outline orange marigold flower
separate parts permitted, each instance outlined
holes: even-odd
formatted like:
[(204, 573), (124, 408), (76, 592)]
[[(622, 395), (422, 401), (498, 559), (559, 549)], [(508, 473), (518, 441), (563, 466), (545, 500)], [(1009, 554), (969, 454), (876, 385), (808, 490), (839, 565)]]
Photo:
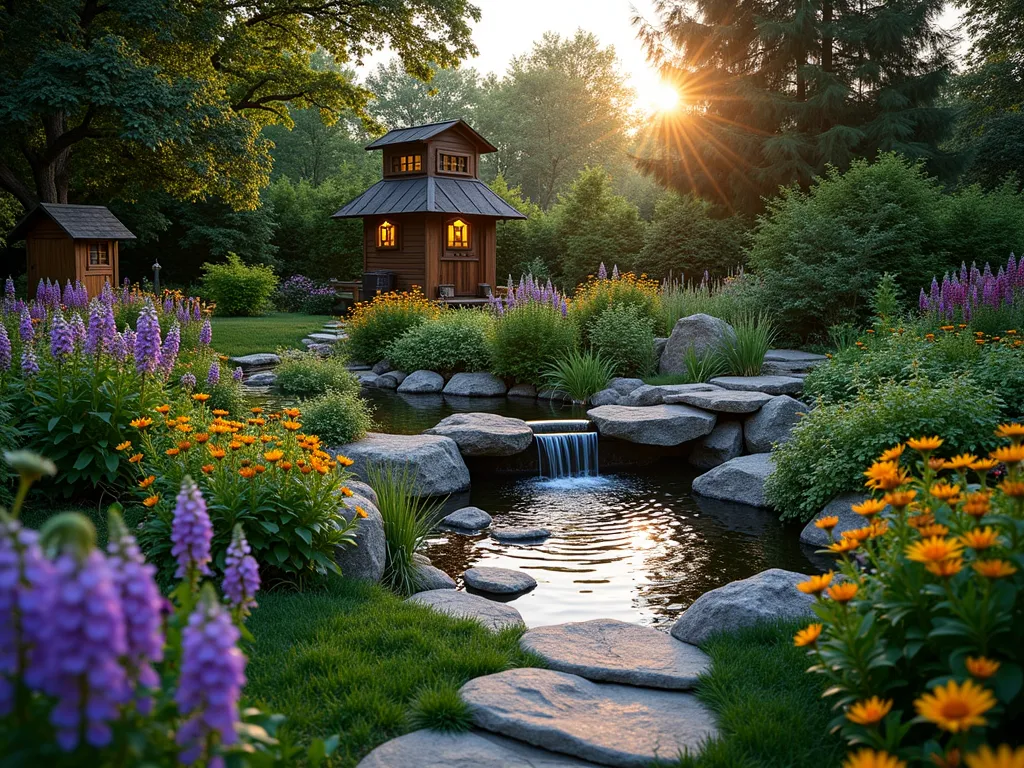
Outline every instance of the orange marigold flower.
[(813, 575), (806, 581), (798, 583), (796, 586), (798, 590), (806, 594), (812, 594), (816, 595), (821, 593), (828, 587), (832, 580), (834, 575), (832, 571), (829, 571), (824, 574), (818, 575)]
[(936, 537), (936, 536), (943, 537), (949, 535), (949, 528), (945, 525), (937, 523), (932, 523), (918, 527), (918, 532), (923, 538)]
[(281, 423), (283, 428), (290, 431), (296, 431), (301, 428), (302, 425), (298, 422), (294, 421), (283, 421)]
[(1024, 746), (1012, 747), (1006, 744), (1001, 744), (997, 750), (992, 750), (988, 745), (984, 745), (976, 752), (966, 756), (967, 768), (1024, 768)]
[(260, 436), (260, 442), (266, 444), (274, 441), (276, 439), (271, 435), (264, 434)]
[(119, 452), (128, 450), (132, 447), (132, 443), (129, 441), (125, 441), (118, 444), (114, 449)]
[(305, 474), (309, 474), (312, 470), (312, 468), (308, 465), (304, 465), (306, 464), (300, 466), (300, 472), (305, 475)]
[(889, 491), (898, 487), (907, 481), (908, 477), (906, 470), (901, 469), (895, 462), (875, 462), (864, 474), (868, 479), (864, 485), (874, 489)]
[(182, 441), (178, 443), (177, 442), (177, 446), (180, 450), (185, 451), (189, 450), (192, 446), (191, 442), (187, 441)]
[(165, 454), (168, 456), (174, 456), (178, 455), (181, 450), (176, 447), (166, 449)]
[(145, 478), (139, 481), (138, 486), (143, 489), (150, 487), (154, 483), (156, 479), (154, 475), (150, 475)]
[(1024, 437), (1024, 424), (1018, 423), (1005, 423), (1000, 425), (995, 432), (996, 437), (1007, 438)]
[(129, 458), (129, 462), (134, 464), (142, 461), (143, 457), (143, 453), (138, 453), (133, 455)]
[(245, 445), (249, 446), (253, 445), (256, 441), (255, 437), (251, 435), (242, 435), (238, 437), (239, 441)]
[(151, 495), (143, 500), (142, 504), (148, 508), (151, 508), (157, 504), (160, 500), (160, 495)]
[(936, 724), (939, 728), (953, 733), (962, 732), (976, 726), (983, 726), (988, 723), (982, 715), (995, 706), (996, 700), (991, 692), (971, 680), (967, 680), (961, 685), (955, 680), (950, 680), (944, 685), (937, 686), (930, 692), (922, 695), (915, 702), (915, 709), (921, 717)]
[(283, 409), (283, 413), (287, 416), (293, 419), (299, 418), (302, 412), (297, 408), (287, 408)]
[(981, 517), (989, 512), (991, 505), (990, 495), (982, 491), (972, 493), (967, 496), (963, 507), (965, 513), (974, 517)]
[(998, 531), (989, 526), (982, 528), (976, 528), (960, 536), (960, 541), (967, 547), (977, 550), (982, 550), (990, 548), (1000, 543)]
[(960, 490), (960, 486), (951, 484), (944, 481), (940, 481), (932, 485), (929, 490), (930, 495), (943, 501), (954, 502), (959, 496)]
[(925, 568), (931, 573), (942, 578), (949, 578), (959, 573), (963, 568), (963, 558), (957, 557), (935, 562), (929, 562), (925, 564)]
[(917, 492), (913, 490), (905, 490), (903, 491), (892, 491), (884, 495), (883, 505), (886, 502), (895, 508), (900, 509), (909, 505), (917, 496)]
[(840, 603), (847, 603), (855, 597), (859, 589), (858, 584), (851, 582), (845, 582), (834, 585), (829, 588), (827, 593), (830, 598)]
[(341, 466), (346, 467), (350, 466), (354, 464), (354, 460), (344, 455), (339, 454), (335, 457), (337, 461)]
[(912, 527), (919, 530), (934, 523), (934, 518), (933, 514), (929, 512), (914, 515), (907, 517), (907, 523)]
[(1024, 496), (1024, 481), (1006, 479), (1000, 483), (998, 487), (1002, 490), (1005, 495), (1016, 498)]
[(229, 448), (234, 451), (241, 449), (244, 445), (240, 441), (234, 440), (229, 443)]
[(343, 496), (350, 497), (354, 495), (353, 491), (346, 486), (344, 486), (340, 489)]
[(882, 699), (877, 696), (872, 696), (871, 698), (851, 704), (845, 715), (850, 721), (860, 725), (870, 725), (880, 722), (892, 709), (893, 703), (891, 699)]
[(172, 407), (168, 404), (164, 404), (153, 408), (158, 413), (164, 415), (168, 414)]
[(244, 467), (238, 470), (239, 475), (247, 479), (251, 479), (255, 477), (256, 473), (255, 469), (251, 467)]
[(823, 625), (820, 623), (812, 623), (805, 628), (798, 631), (794, 638), (794, 645), (797, 647), (803, 647), (814, 644), (820, 636), (823, 630)]
[(362, 518), (368, 518), (368, 513), (360, 506), (356, 506), (355, 509), (356, 513)]
[(995, 469), (999, 465), (998, 461), (992, 458), (980, 458), (969, 466), (971, 470), (983, 474)]
[[(814, 525), (818, 528), (827, 531), (832, 531), (839, 522), (838, 516), (825, 516), (815, 520)], [(343, 466), (347, 466), (344, 463)]]
[(196, 433), (194, 436), (195, 441), (200, 444), (206, 443), (209, 439), (209, 434), (204, 432), (200, 433)]
[(886, 501), (873, 498), (869, 498), (859, 503), (851, 505), (852, 511), (859, 515), (870, 517), (875, 515), (883, 511), (887, 505), (888, 497), (894, 495), (891, 493), (886, 495)]
[(968, 657), (965, 660), (965, 665), (968, 672), (971, 676), (980, 679), (986, 679), (992, 676), (997, 672), (1001, 665), (998, 661), (990, 659), (984, 656)]
[(854, 753), (849, 753), (843, 763), (843, 768), (906, 768), (907, 763), (883, 751), (876, 751), (865, 747)]
[(842, 533), (842, 537), (846, 539), (850, 539), (858, 542), (862, 542), (869, 538), (871, 534), (871, 530), (870, 526), (864, 526), (859, 528), (846, 530)]
[(152, 425), (153, 421), (150, 417), (140, 417), (135, 419), (130, 422), (130, 426), (134, 428), (142, 430), (147, 428)]
[(221, 459), (226, 455), (226, 451), (223, 449), (214, 445), (209, 445), (209, 451), (211, 456), (216, 459)]
[(287, 461), (282, 461), (279, 466), (281, 470), (285, 471), (289, 471), (293, 466), (291, 462)]
[(1016, 573), (1018, 569), (1008, 561), (1000, 559), (993, 559), (976, 561), (972, 566), (977, 573), (986, 578), (995, 579), (1007, 577)]
[(222, 409), (214, 409), (212, 412), (213, 416), (222, 417), (229, 415), (229, 411)]
[(835, 554), (843, 554), (855, 550), (860, 546), (860, 542), (858, 540), (844, 537), (840, 541), (831, 543), (828, 548), (829, 551)]
[(261, 474), (265, 472), (266, 470), (266, 466), (258, 464), (253, 467), (254, 468), (257, 474)]
[(878, 461), (885, 462), (896, 461), (903, 455), (905, 448), (905, 444), (900, 443), (886, 450), (879, 456)]
[(929, 562), (936, 562), (947, 559), (960, 556), (963, 548), (956, 540), (936, 536), (932, 536), (913, 543), (906, 547), (905, 552), (907, 558), (913, 561), (924, 563)]
[(184, 423), (180, 423), (174, 428), (178, 431), (183, 433), (187, 433), (191, 432), (193, 428), (191, 425)]
[(278, 449), (273, 449), (275, 450), (268, 451), (263, 454), (266, 461), (273, 463), (278, 461), (283, 458), (284, 452)]
[(262, 418), (250, 418), (246, 420), (249, 425), (260, 426), (265, 426), (266, 420)]
[(1017, 464), (1024, 460), (1024, 444), (1014, 444), (1007, 446), (1002, 446), (990, 452), (990, 456), (998, 461), (1009, 464)]
[(972, 464), (978, 460), (978, 457), (972, 454), (963, 453), (952, 457), (944, 462), (944, 468), (956, 470), (969, 468)]
[(870, 532), (869, 534), (869, 538), (877, 538), (886, 534), (889, 529), (889, 523), (885, 520), (875, 520), (869, 527)]
[(930, 452), (936, 450), (943, 445), (944, 441), (940, 437), (936, 436), (927, 437), (911, 438), (906, 441), (907, 446), (916, 451), (924, 453)]
[(215, 469), (215, 465), (211, 464), (204, 464), (201, 468), (204, 474), (211, 474)]
[(251, 413), (255, 414), (257, 415), (262, 413), (263, 409), (260, 407), (254, 407), (250, 409)]
[(192, 399), (196, 401), (201, 403), (205, 402), (210, 399), (210, 395), (205, 393), (197, 393), (192, 395)]

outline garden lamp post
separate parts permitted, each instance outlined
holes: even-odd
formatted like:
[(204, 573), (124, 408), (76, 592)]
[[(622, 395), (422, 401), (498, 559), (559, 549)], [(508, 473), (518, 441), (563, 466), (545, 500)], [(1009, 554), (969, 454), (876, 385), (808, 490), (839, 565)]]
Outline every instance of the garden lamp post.
[(162, 268), (157, 259), (152, 266), (154, 277), (154, 293), (158, 295), (160, 290), (159, 273)]

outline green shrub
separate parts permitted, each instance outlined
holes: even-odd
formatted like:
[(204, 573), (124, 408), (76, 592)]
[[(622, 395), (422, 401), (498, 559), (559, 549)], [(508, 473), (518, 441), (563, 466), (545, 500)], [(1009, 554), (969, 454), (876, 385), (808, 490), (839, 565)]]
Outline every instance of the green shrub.
[(773, 322), (766, 313), (755, 315), (745, 315), (738, 318), (733, 325), (734, 334), (725, 338), (720, 353), (722, 360), (722, 367), (732, 376), (756, 376), (760, 374), (765, 356), (778, 336)]
[(289, 351), (281, 353), (282, 361), (275, 371), (277, 375), (275, 385), (282, 394), (304, 396), (318, 395), (330, 390), (341, 393), (358, 393), (359, 383), (347, 369), (345, 356), (339, 355), (332, 355), (324, 357), (308, 352)]
[(853, 401), (820, 406), (810, 411), (795, 427), (790, 441), (780, 445), (772, 453), (775, 467), (766, 484), (766, 497), (783, 518), (810, 519), (839, 494), (861, 490), (864, 486), (863, 469), (885, 449), (912, 436), (942, 434), (951, 453), (984, 451), (994, 444), (993, 432), (1000, 419), (1001, 400), (968, 378), (951, 378), (935, 384), (921, 377), (904, 383), (884, 382), (871, 393), (863, 393)]
[(203, 265), (203, 290), (209, 300), (216, 304), (216, 314), (232, 316), (254, 316), (262, 314), (272, 306), (270, 300), (277, 286), (278, 279), (271, 268), (265, 265), (245, 265), (236, 254), (229, 252), (226, 263), (218, 264), (207, 263)]
[(319, 437), (325, 445), (336, 446), (361, 439), (372, 426), (370, 406), (354, 391), (338, 391), (329, 389), (321, 395), (301, 403), (305, 432)]
[(588, 330), (591, 348), (611, 364), (615, 376), (643, 376), (653, 373), (655, 365), (653, 320), (644, 316), (636, 305), (616, 304), (605, 309), (593, 322)]
[(655, 330), (661, 331), (663, 320), (659, 282), (627, 272), (620, 275), (614, 273), (611, 278), (593, 278), (584, 284), (577, 287), (570, 305), (570, 315), (584, 344), (589, 345), (589, 328), (602, 312), (612, 305), (636, 307), (640, 316), (650, 319)]
[(560, 311), (550, 306), (536, 303), (530, 303), (509, 309), (495, 322), (490, 339), (492, 370), (495, 374), (521, 382), (541, 384), (549, 364), (567, 355), (576, 348), (576, 340), (573, 324), (561, 315)]
[(490, 366), (490, 351), (487, 339), (489, 331), (494, 322), (492, 314), (471, 309), (443, 311), (436, 319), (429, 320), (408, 330), (388, 347), (386, 356), (395, 368), (408, 372), (424, 369), (449, 374), (464, 371), (487, 371)]
[(347, 350), (355, 360), (372, 364), (385, 358), (389, 345), (399, 338), (408, 330), (438, 316), (443, 310), (438, 303), (427, 299), (417, 288), (411, 291), (378, 294), (369, 302), (360, 302), (349, 313), (346, 329), (348, 335)]
[(413, 594), (418, 586), (419, 577), (414, 556), (421, 548), (442, 515), (443, 500), (430, 500), (419, 495), (415, 477), (407, 467), (401, 470), (389, 464), (372, 464), (367, 467), (368, 481), (376, 493), (380, 512), (383, 520), (386, 548), (385, 570), (382, 582), (398, 594), (403, 596)]
[(550, 364), (545, 374), (544, 381), (549, 388), (566, 393), (577, 403), (585, 403), (596, 393), (606, 388), (614, 373), (614, 368), (611, 362), (603, 358), (600, 354), (587, 351), (583, 352), (573, 350), (565, 358), (559, 359)]
[(746, 237), (745, 228), (739, 217), (713, 218), (713, 204), (706, 200), (689, 195), (683, 196), (669, 192), (659, 200), (655, 208), (653, 221), (647, 230), (643, 246), (634, 263), (634, 269), (657, 279), (698, 280), (705, 272), (721, 277), (745, 261), (744, 245)]

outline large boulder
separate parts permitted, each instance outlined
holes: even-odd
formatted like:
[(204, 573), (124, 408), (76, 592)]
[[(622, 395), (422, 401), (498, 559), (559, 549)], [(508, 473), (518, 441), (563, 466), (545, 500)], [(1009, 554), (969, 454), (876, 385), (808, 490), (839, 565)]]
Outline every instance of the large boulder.
[(796, 584), (807, 579), (806, 575), (780, 569), (769, 569), (746, 579), (735, 581), (705, 593), (686, 609), (672, 627), (671, 635), (678, 640), (700, 646), (717, 631), (733, 632), (763, 621), (795, 620), (813, 616), (813, 596), (801, 593), (796, 588)]
[(445, 385), (444, 378), (436, 372), (424, 370), (419, 370), (408, 375), (401, 383), (398, 387), (398, 392), (412, 394), (439, 393), (443, 390)]
[(389, 466), (398, 472), (409, 471), (415, 480), (419, 495), (424, 496), (447, 495), (467, 490), (470, 485), (470, 475), (456, 443), (449, 438), (435, 435), (396, 435), (370, 432), (362, 440), (332, 449), (331, 453), (342, 453), (355, 461), (351, 469), (360, 479), (367, 480), (370, 466)]
[(725, 340), (735, 337), (735, 332), (731, 326), (723, 320), (704, 314), (696, 314), (678, 319), (670, 335), (660, 358), (659, 369), (660, 374), (681, 374), (687, 371), (685, 362), (688, 350), (692, 350), (699, 356), (716, 351), (722, 347)]
[(493, 518), (485, 511), (477, 507), (469, 506), (460, 509), (441, 519), (440, 525), (462, 531), (470, 532), (482, 530), (490, 526)]
[(280, 356), (274, 353), (256, 353), (247, 355), (228, 358), (230, 362), (245, 369), (254, 369), (272, 367), (280, 364)]
[(593, 408), (587, 412), (601, 435), (642, 444), (672, 446), (699, 438), (710, 433), (715, 426), (716, 418), (713, 414), (683, 405), (659, 405), (647, 407), (636, 407), (607, 405)]
[(517, 384), (508, 389), (507, 395), (508, 397), (512, 398), (533, 399), (537, 399), (537, 388), (532, 384)]
[[(815, 522), (821, 518), (833, 516), (838, 517), (839, 521), (833, 531), (833, 538), (838, 539), (844, 531), (855, 529), (866, 526), (868, 519), (852, 511), (852, 505), (857, 504), (868, 498), (865, 494), (852, 493), (842, 495), (834, 499), (812, 520), (803, 529), (800, 536), (800, 542), (818, 548), (826, 548), (830, 542), (828, 533), (824, 530), (815, 526)], [(883, 513), (887, 512), (890, 508), (886, 507)]]
[(765, 483), (774, 468), (770, 453), (761, 453), (734, 458), (695, 478), (692, 485), (693, 492), (708, 497), (758, 507), (767, 507), (764, 490)]
[(381, 375), (389, 372), (393, 370), (392, 364), (388, 359), (383, 359), (374, 364), (371, 368), (372, 372), (378, 375)]
[(798, 395), (802, 393), (804, 385), (802, 378), (783, 376), (763, 375), (759, 376), (727, 376), (712, 378), (709, 383), (729, 390), (762, 392), (769, 395)]
[(395, 390), (402, 384), (407, 377), (407, 374), (401, 371), (394, 370), (378, 375), (374, 385), (379, 388)]
[(379, 506), (379, 501), (376, 493), (368, 483), (356, 479), (347, 481), (346, 485), (354, 494), (370, 500), (375, 506)]
[(505, 396), (507, 389), (502, 380), (490, 373), (484, 372), (465, 373), (455, 373), (443, 390), (444, 394), (474, 397), (482, 397)]
[(407, 602), (423, 605), (436, 611), (458, 618), (474, 619), (495, 632), (510, 627), (524, 627), (525, 623), (517, 609), (504, 603), (493, 601), (483, 597), (451, 589), (440, 589), (421, 592), (407, 598)]
[(744, 424), (744, 434), (747, 451), (751, 453), (762, 453), (770, 451), (775, 444), (787, 442), (794, 427), (808, 408), (804, 403), (785, 394), (774, 397), (756, 413), (747, 419)]
[(689, 463), (696, 468), (706, 470), (711, 469), (742, 455), (744, 447), (743, 431), (740, 423), (733, 421), (725, 421), (717, 424), (710, 434), (697, 441), (692, 448), (689, 457)]
[(445, 418), (433, 427), (425, 430), (425, 434), (439, 435), (451, 438), (456, 442), (461, 453), (468, 456), (510, 456), (526, 450), (533, 443), (533, 431), (524, 420), (483, 412), (453, 414)]
[(623, 397), (619, 392), (612, 388), (608, 388), (598, 392), (591, 396), (590, 402), (593, 406), (610, 405), (617, 405), (622, 401)]
[(616, 377), (610, 380), (607, 386), (621, 395), (627, 395), (644, 385), (643, 379), (635, 378)]
[[(358, 517), (358, 521), (354, 534), (355, 545), (335, 547), (334, 560), (341, 569), (342, 575), (348, 578), (378, 582), (383, 576), (386, 560), (386, 543), (382, 516), (377, 508), (375, 493), (372, 498), (360, 494), (361, 488), (352, 487), (356, 483), (352, 483), (349, 487), (354, 492), (353, 496), (342, 499), (339, 513), (348, 521)], [(365, 513), (365, 517), (359, 514), (360, 509)]]
[(771, 396), (759, 392), (743, 391), (719, 390), (708, 392), (691, 392), (669, 395), (665, 397), (664, 401), (669, 404), (678, 403), (689, 405), (718, 413), (738, 413), (743, 414), (755, 412), (772, 399)]
[(455, 581), (444, 571), (428, 563), (417, 562), (415, 566), (415, 588), (417, 593), (438, 590), (450, 589), (454, 590), (457, 586)]
[(643, 385), (635, 389), (628, 395), (622, 398), (621, 405), (634, 406), (647, 406), (663, 404), (666, 397), (683, 393), (698, 392), (707, 392), (718, 391), (719, 388), (707, 383), (691, 383), (689, 384), (661, 385)]

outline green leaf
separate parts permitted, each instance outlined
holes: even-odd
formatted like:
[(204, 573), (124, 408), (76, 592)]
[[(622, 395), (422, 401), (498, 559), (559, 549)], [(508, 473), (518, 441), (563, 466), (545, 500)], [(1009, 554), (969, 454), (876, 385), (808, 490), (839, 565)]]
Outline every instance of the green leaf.
[(93, 461), (94, 455), (90, 452), (83, 452), (78, 457), (73, 466), (74, 469), (78, 470), (82, 470), (86, 467)]
[(54, 429), (59, 422), (61, 417), (59, 416), (54, 416), (49, 420), (47, 428), (47, 432), (53, 432)]
[(312, 536), (311, 532), (307, 529), (303, 527), (296, 527), (294, 530), (297, 535), (308, 545), (312, 545)]
[(109, 453), (105, 455), (104, 460), (108, 470), (113, 473), (117, 471), (119, 464), (119, 457), (115, 454)]
[(263, 520), (259, 520), (259, 525), (263, 528), (268, 532), (273, 534), (280, 532), (280, 527), (275, 523), (271, 521)]

